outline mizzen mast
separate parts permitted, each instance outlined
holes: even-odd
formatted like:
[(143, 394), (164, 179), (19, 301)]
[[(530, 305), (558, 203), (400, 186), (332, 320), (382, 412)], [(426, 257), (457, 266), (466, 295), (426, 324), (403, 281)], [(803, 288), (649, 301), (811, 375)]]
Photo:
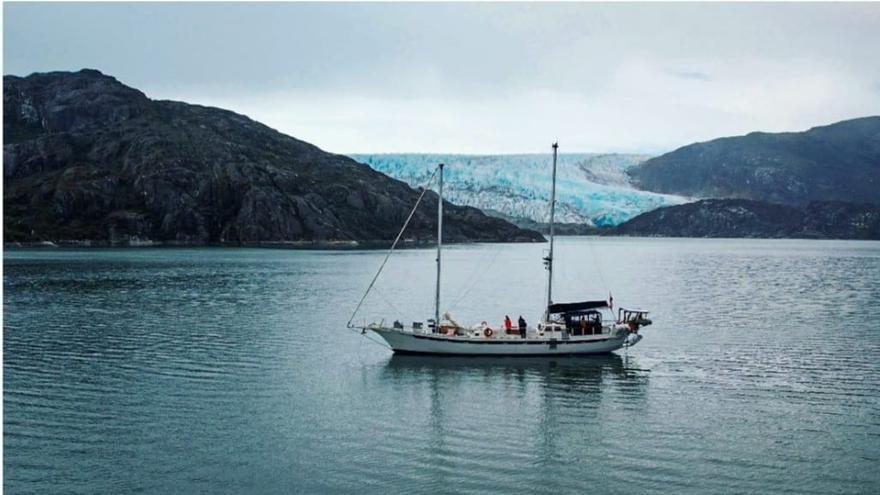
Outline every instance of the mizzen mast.
[(440, 332), (440, 298), (441, 276), (442, 233), (443, 209), (443, 181), (444, 163), (438, 164), (439, 172), (438, 203), (437, 257), (436, 258), (437, 268), (435, 302), (435, 331)]
[[(549, 229), (550, 241), (549, 253), (544, 259), (545, 265), (548, 271), (547, 298), (545, 309), (544, 319), (546, 322), (549, 318), (549, 308), (552, 303), (553, 258), (554, 248), (554, 227), (555, 205), (555, 193), (556, 179), (557, 159), (558, 141), (552, 144), (553, 152), (552, 183), (550, 201), (550, 208)], [(441, 175), (441, 185), (442, 183), (442, 173)]]

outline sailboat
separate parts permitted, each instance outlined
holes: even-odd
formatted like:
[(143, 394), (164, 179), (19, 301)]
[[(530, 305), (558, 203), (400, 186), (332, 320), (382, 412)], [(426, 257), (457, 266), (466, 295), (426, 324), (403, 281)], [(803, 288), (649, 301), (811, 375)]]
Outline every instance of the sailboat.
[(382, 338), (395, 353), (402, 354), (505, 356), (545, 356), (601, 354), (633, 346), (641, 340), (640, 329), (652, 323), (647, 311), (621, 308), (613, 313), (613, 299), (597, 300), (563, 303), (553, 302), (554, 223), (558, 143), (553, 143), (552, 184), (549, 208), (549, 252), (543, 259), (548, 275), (545, 310), (538, 324), (529, 328), (522, 319), (516, 327), (507, 319), (502, 327), (494, 327), (483, 321), (478, 325), (464, 326), (452, 319), (448, 313), (440, 315), (440, 295), (442, 268), (443, 200), (443, 178), (444, 164), (438, 164), (430, 180), (438, 175), (438, 210), (435, 301), (433, 317), (424, 322), (416, 321), (406, 324), (396, 320), (389, 326), (384, 320), (360, 326), (352, 325), (354, 318), (382, 271), (427, 190), (423, 189), (413, 209), (349, 321), (348, 328), (360, 329), (362, 333), (373, 332)]

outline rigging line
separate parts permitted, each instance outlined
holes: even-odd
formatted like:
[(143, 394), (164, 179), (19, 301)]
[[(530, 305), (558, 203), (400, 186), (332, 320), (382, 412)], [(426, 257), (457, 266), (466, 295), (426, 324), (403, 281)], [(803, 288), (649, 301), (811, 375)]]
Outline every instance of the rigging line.
[[(363, 331), (359, 332), (362, 337), (371, 342), (384, 348), (392, 349), (387, 343), (383, 343), (374, 339), (369, 336), (364, 329)], [(358, 329), (355, 327), (349, 327), (350, 330), (354, 332), (358, 332)]]
[(427, 187), (436, 175), (440, 167), (434, 169), (434, 171), (423, 186), (422, 191), (417, 200), (412, 210), (409, 214), (403, 226), (392, 244), (379, 268), (369, 285), (366, 291), (357, 305), (348, 322), (346, 327), (351, 328), (351, 323), (374, 285), (395, 248), (401, 238), (403, 233), (414, 215), (420, 203), (428, 190)]
[(381, 291), (380, 291), (378, 287), (374, 287), (375, 293), (380, 296), (380, 297), (391, 309), (401, 317), (407, 316), (402, 311), (392, 303), (388, 297)]
[(600, 283), (602, 284), (603, 290), (610, 293), (611, 289), (605, 280), (601, 267), (601, 262), (595, 250), (592, 242), (589, 235), (585, 237), (587, 237), (587, 242), (590, 249), (592, 258), (593, 258), (595, 267), (599, 277)]
[(373, 287), (373, 293), (379, 296), (381, 300), (391, 308), (391, 310), (398, 314), (399, 318), (404, 313), (398, 307), (394, 305), (386, 295), (381, 291), (380, 291), (378, 287)]
[(385, 343), (380, 342), (370, 337), (366, 334), (363, 334), (364, 338), (365, 338), (369, 341), (374, 343), (379, 346), (388, 349), (393, 350), (393, 348), (387, 344)]
[(451, 312), (471, 291), (476, 285), (479, 280), (487, 273), (498, 257), (501, 251), (501, 245), (499, 244), (496, 248), (494, 253), (489, 263), (483, 266), (482, 269), (475, 271), (468, 283), (466, 290), (457, 298), (452, 303), (447, 310), (447, 312)]

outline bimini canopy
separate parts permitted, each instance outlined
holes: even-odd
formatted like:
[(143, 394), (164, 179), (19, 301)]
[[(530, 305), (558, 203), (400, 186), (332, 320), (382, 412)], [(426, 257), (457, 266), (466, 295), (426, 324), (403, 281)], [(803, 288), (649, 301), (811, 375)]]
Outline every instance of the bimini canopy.
[(582, 311), (599, 308), (607, 307), (608, 305), (607, 301), (601, 300), (603, 301), (589, 301), (570, 303), (561, 303), (551, 304), (548, 308), (548, 314), (556, 314), (567, 313), (577, 311)]

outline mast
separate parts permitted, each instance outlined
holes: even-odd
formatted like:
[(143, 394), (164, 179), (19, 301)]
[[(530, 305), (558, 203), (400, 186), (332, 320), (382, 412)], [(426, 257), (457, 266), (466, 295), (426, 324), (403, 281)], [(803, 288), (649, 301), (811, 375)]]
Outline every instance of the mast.
[(435, 331), (440, 332), (440, 295), (441, 273), (442, 236), (443, 204), (443, 178), (444, 164), (440, 162), (439, 167), (438, 209), (437, 252), (436, 262), (437, 266), (436, 286), (435, 299)]
[(555, 205), (555, 193), (556, 177), (557, 159), (558, 141), (552, 144), (553, 152), (552, 183), (550, 201), (550, 215), (549, 224), (550, 246), (548, 255), (544, 259), (548, 272), (547, 297), (547, 302), (545, 312), (545, 321), (549, 320), (549, 308), (552, 303), (553, 258), (554, 244), (554, 227)]

